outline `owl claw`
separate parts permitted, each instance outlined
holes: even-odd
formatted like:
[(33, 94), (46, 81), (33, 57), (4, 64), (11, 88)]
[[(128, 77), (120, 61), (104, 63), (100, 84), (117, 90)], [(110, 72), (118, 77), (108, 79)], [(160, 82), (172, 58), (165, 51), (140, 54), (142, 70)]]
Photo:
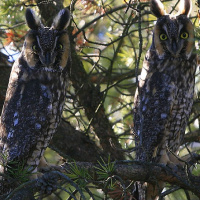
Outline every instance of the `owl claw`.
[(177, 171), (183, 170), (184, 169), (184, 165), (181, 163), (174, 163), (170, 161), (169, 161), (166, 166), (167, 166), (171, 169), (176, 172)]
[(166, 165), (168, 167), (171, 169), (172, 169), (176, 166), (173, 162), (169, 161), (168, 161)]

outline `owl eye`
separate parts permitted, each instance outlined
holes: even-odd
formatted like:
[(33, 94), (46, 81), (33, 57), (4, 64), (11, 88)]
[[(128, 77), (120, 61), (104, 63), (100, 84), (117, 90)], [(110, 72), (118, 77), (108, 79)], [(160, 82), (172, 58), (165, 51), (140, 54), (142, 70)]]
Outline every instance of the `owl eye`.
[(190, 35), (186, 32), (182, 32), (180, 36), (182, 39), (187, 39), (189, 36)]
[(59, 50), (63, 50), (63, 46), (60, 42), (58, 45), (57, 43), (57, 49)]
[(160, 39), (163, 41), (168, 39), (166, 38), (168, 38), (166, 34), (162, 33), (161, 35), (160, 33)]
[(35, 52), (39, 51), (38, 50), (37, 44), (36, 46), (35, 43), (32, 47), (32, 50)]

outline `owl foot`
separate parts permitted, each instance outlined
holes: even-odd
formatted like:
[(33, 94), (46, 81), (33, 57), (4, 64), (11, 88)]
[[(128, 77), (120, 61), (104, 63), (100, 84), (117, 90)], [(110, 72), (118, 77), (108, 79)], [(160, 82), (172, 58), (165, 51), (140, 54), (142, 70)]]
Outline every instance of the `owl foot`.
[(168, 161), (166, 166), (170, 168), (171, 169), (176, 172), (177, 171), (179, 171), (184, 169), (183, 165), (177, 164), (170, 161)]
[(184, 162), (186, 161), (181, 158), (175, 155), (171, 154), (169, 156), (169, 161), (167, 161), (173, 164), (171, 165), (175, 165), (177, 169), (180, 169), (178, 170), (183, 169), (184, 169), (186, 163)]
[(178, 159), (175, 161), (179, 161), (180, 162), (174, 162), (173, 162), (169, 160), (166, 165), (168, 167), (175, 173), (178, 172), (185, 171), (185, 163), (183, 160), (182, 162), (180, 158), (180, 161)]

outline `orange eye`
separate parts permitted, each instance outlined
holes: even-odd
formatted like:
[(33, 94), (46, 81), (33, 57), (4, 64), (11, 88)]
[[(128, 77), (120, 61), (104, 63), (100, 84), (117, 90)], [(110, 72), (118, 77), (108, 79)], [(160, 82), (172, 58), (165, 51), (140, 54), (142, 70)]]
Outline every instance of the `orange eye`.
[(161, 34), (160, 35), (160, 39), (163, 41), (168, 39), (167, 35), (163, 33)]

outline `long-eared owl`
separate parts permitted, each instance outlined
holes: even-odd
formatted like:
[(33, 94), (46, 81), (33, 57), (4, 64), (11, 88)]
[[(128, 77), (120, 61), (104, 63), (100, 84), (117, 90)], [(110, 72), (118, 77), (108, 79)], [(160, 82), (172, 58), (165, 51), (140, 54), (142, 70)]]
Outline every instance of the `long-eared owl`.
[(66, 28), (68, 27), (70, 16), (68, 9), (62, 9), (54, 19), (51, 27), (44, 27), (44, 26), (32, 10), (28, 8), (26, 11), (26, 20), (27, 24), (30, 29), (25, 38), (21, 54), (14, 64), (11, 71), (10, 78), (0, 122), (0, 151), (7, 156), (7, 161), (18, 161), (22, 163), (31, 170), (36, 171), (41, 157), (49, 143), (60, 121), (66, 94), (67, 69), (69, 64), (70, 56), (70, 44)]
[[(188, 17), (192, 6), (190, 0), (182, 0), (180, 4), (178, 15), (168, 15), (164, 9), (164, 7), (160, 0), (151, 0), (150, 5), (151, 11), (157, 18), (153, 33), (152, 44), (145, 57), (137, 91), (135, 95), (134, 122), (134, 127), (136, 150), (136, 159), (145, 162), (153, 162), (165, 164), (173, 163), (177, 165), (177, 159), (171, 152), (177, 155), (180, 146), (184, 136), (186, 127), (193, 103), (193, 97), (195, 80), (196, 62), (196, 58), (194, 42), (194, 29), (192, 24)], [(156, 199), (158, 189), (148, 189), (147, 190), (145, 199), (141, 193), (138, 198), (140, 200), (149, 199)]]

